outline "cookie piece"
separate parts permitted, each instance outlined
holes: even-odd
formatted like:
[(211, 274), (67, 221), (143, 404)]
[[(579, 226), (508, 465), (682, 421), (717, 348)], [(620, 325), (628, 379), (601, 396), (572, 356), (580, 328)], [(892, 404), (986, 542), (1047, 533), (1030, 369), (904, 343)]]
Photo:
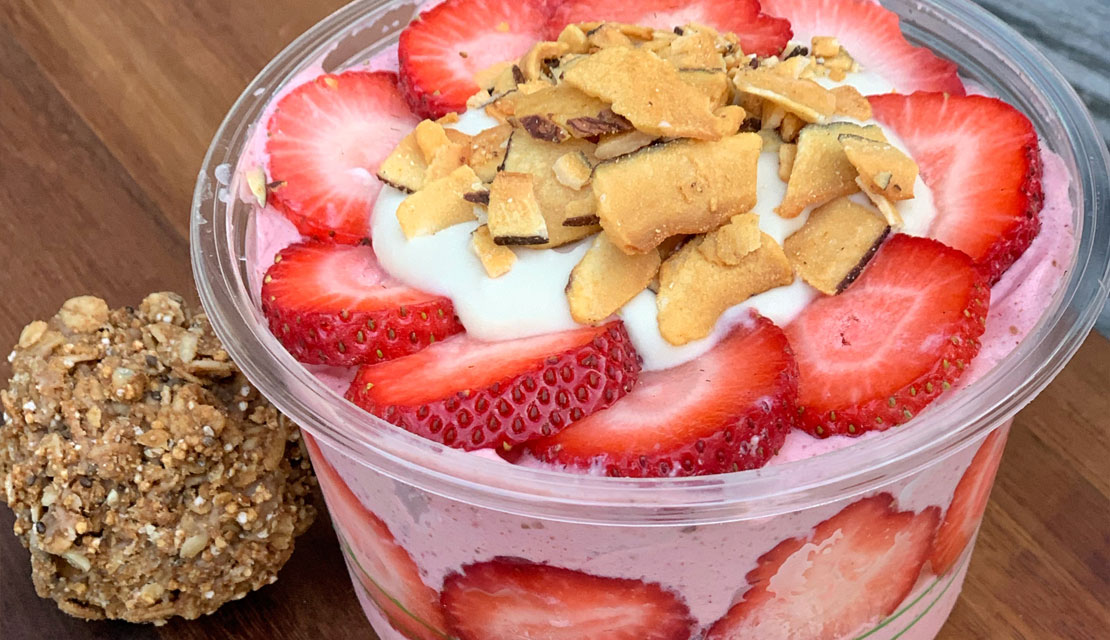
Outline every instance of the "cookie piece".
[(4, 486), (3, 497), (15, 514), (14, 532), (31, 553), (32, 578), (39, 596), (55, 599), (62, 610), (76, 617), (162, 623), (170, 617), (196, 618), (273, 581), (293, 550), (294, 538), (309, 528), (315, 514), (311, 496), (314, 481), (307, 456), (301, 452), (299, 430), (258, 393), (230, 360), (203, 313), (189, 309), (178, 295), (160, 292), (147, 297), (138, 308), (109, 309), (105, 301), (89, 296), (69, 300), (51, 320), (31, 322), (23, 331), (10, 358), (13, 374), (8, 388), (0, 392), (5, 417), (0, 429), (0, 475)]

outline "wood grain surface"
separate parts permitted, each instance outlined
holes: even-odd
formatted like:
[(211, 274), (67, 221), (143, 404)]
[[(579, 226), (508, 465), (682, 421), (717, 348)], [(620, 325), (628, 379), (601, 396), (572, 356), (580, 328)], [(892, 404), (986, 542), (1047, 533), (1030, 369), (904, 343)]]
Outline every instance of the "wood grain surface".
[[(4, 234), (0, 242), (0, 346), (14, 343), (20, 328), (30, 320), (49, 316), (70, 296), (92, 292), (116, 306), (135, 303), (152, 290), (192, 291), (187, 228), (191, 191), (209, 139), (240, 90), (270, 57), (303, 30), (342, 4), (339, 0), (1, 0), (0, 5), (0, 211)], [(1092, 334), (1067, 370), (1017, 418), (962, 596), (941, 638), (1105, 638), (1110, 624), (1110, 472), (1110, 341)], [(330, 526), (323, 517), (303, 539), (278, 582), (195, 622), (176, 621), (160, 627), (74, 620), (33, 594), (26, 552), (11, 534), (12, 512), (0, 507), (0, 638), (135, 638), (139, 639), (266, 638), (374, 638), (350, 587)], [(986, 4), (1046, 48), (1096, 112), (1103, 134), (1110, 135), (1110, 101), (1104, 49), (1110, 10), (1105, 0), (1047, 3), (1030, 0), (987, 0)]]

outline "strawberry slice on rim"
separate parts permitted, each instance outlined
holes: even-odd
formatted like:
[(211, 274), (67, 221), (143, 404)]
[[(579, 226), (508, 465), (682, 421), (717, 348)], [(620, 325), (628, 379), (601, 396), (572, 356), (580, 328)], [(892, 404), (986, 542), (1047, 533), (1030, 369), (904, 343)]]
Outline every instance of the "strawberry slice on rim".
[(911, 95), (883, 95), (870, 97), (874, 118), (897, 135), (905, 144), (919, 166), (921, 177), (932, 191), (937, 213), (930, 236), (969, 255), (983, 275), (993, 284), (1024, 253), (1040, 230), (1040, 212), (1043, 204), (1042, 167), (1037, 134), (1028, 118), (1012, 106), (996, 98), (981, 96), (949, 96), (939, 93), (915, 93)]
[(695, 622), (688, 608), (678, 595), (655, 584), (639, 580), (597, 576), (582, 572), (519, 559), (501, 557), (485, 562), (468, 565), (445, 579), (442, 603), (452, 631), (460, 640), (517, 640), (528, 638), (551, 640), (686, 640), (693, 635)]
[(575, 421), (610, 406), (631, 390), (642, 365), (622, 322), (616, 321), (605, 325), (499, 342), (482, 342), (461, 335), (404, 358), (360, 368), (345, 397), (367, 411), (412, 432), (445, 445), (469, 450), (492, 447), (508, 448), (524, 441), (556, 433)]
[(610, 21), (647, 26), (667, 30), (693, 23), (706, 25), (723, 32), (734, 32), (739, 38), (742, 51), (746, 54), (769, 56), (780, 54), (792, 36), (790, 22), (762, 13), (759, 0), (639, 0), (569, 0), (556, 3), (547, 36), (554, 39), (566, 25), (581, 22)]
[(907, 42), (900, 29), (898, 15), (873, 0), (761, 0), (764, 12), (789, 20), (796, 41), (807, 44), (813, 36), (835, 36), (864, 71), (875, 72), (893, 84), (895, 91), (906, 93), (917, 91), (941, 91), (956, 95), (964, 95), (965, 89), (958, 75), (958, 66), (953, 62), (940, 58), (927, 48), (914, 46)]
[(412, 110), (423, 117), (434, 119), (450, 113), (465, 111), (467, 99), (480, 90), (474, 79), (474, 74), (498, 63), (516, 59), (527, 53), (536, 42), (542, 40), (547, 17), (545, 2), (541, 0), (448, 0), (420, 14), (400, 35), (398, 54), (401, 89)]
[(280, 251), (264, 277), (260, 303), (272, 332), (298, 361), (308, 364), (347, 366), (384, 361), (413, 353), (463, 330), (449, 299), (422, 292), (399, 283), (382, 270), (369, 246), (335, 245), (312, 241), (292, 245)]
[(785, 330), (799, 367), (799, 397), (800, 425), (813, 436), (856, 435), (872, 430), (883, 430), (908, 421), (959, 378), (980, 347), (978, 340), (984, 330), (991, 291), (965, 254), (933, 240), (898, 234), (885, 242), (857, 280), (842, 294), (813, 301)]
[(939, 508), (930, 507), (919, 513), (895, 510), (890, 494), (880, 494), (854, 502), (816, 526), (811, 535), (785, 540), (759, 558), (757, 565), (746, 577), (750, 588), (709, 631), (705, 640), (789, 639), (832, 640), (854, 637), (863, 627), (893, 613), (910, 593), (924, 565), (939, 518)]
[(304, 432), (303, 437), (311, 456), (313, 466), (346, 555), (365, 592), (383, 613), (392, 626), (407, 637), (419, 640), (445, 640), (447, 625), (440, 602), (440, 594), (424, 583), (418, 567), (407, 551), (398, 544), (388, 527), (381, 519), (366, 508), (323, 454), (313, 437)]
[(666, 370), (643, 372), (632, 391), (613, 406), (579, 421), (555, 435), (527, 443), (520, 447), (542, 461), (582, 468), (602, 467), (608, 475), (641, 477), (702, 475), (762, 467), (780, 448), (796, 414), (797, 368), (784, 333), (767, 318), (754, 317), (750, 324), (738, 326), (710, 351), (693, 361)]
[(957, 485), (953, 498), (935, 538), (930, 560), (934, 573), (942, 575), (952, 568), (973, 537), (984, 514), (996, 474), (1000, 464), (1008, 432), (1004, 427), (994, 431), (983, 441)]
[(269, 202), (285, 215), (303, 235), (321, 240), (350, 244), (359, 243), (369, 237), (371, 211), (382, 184), (375, 176), (381, 163), (401, 140), (419, 121), (408, 109), (398, 89), (395, 73), (349, 71), (339, 74), (325, 74), (297, 87), (278, 102), (267, 124)]

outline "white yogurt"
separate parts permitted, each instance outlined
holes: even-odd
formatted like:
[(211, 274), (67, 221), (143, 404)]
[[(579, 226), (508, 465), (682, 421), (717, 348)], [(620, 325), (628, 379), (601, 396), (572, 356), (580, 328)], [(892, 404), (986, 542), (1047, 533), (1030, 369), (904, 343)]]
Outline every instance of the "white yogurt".
[[(576, 328), (564, 292), (571, 271), (589, 247), (590, 238), (552, 251), (512, 248), (518, 259), (511, 271), (497, 279), (489, 278), (470, 246), (470, 233), (481, 223), (477, 221), (456, 225), (433, 235), (406, 240), (395, 213), (407, 194), (384, 186), (374, 208), (371, 224), (374, 249), (381, 265), (390, 274), (410, 286), (450, 298), (467, 333), (480, 340), (495, 341), (526, 337)], [(645, 290), (618, 312), (636, 349), (644, 360), (644, 370), (658, 370), (680, 365), (707, 352), (753, 309), (782, 327), (792, 321), (819, 293), (797, 277), (792, 284), (769, 290), (725, 311), (708, 337), (679, 347), (670, 344), (659, 334), (655, 293)], [(781, 203), (787, 186), (778, 176), (778, 152), (764, 152), (758, 160), (757, 203), (753, 210), (759, 214), (760, 229), (780, 243), (806, 223), (810, 209), (789, 220), (773, 211)], [(912, 235), (926, 235), (935, 214), (931, 192), (919, 176), (915, 186), (915, 198), (895, 204), (906, 223), (902, 231)], [(821, 79), (824, 85), (852, 84), (866, 94), (891, 90), (890, 84), (874, 73), (851, 73), (842, 84)], [(450, 127), (472, 135), (498, 124), (482, 111), (469, 111)], [(904, 144), (888, 131), (884, 132), (892, 144), (905, 150)], [(869, 205), (863, 193), (852, 197)]]

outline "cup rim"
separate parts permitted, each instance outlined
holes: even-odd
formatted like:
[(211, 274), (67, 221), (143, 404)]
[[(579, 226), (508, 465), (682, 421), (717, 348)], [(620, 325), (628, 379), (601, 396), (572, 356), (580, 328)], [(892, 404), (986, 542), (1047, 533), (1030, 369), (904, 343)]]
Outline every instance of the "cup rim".
[[(328, 388), (292, 358), (269, 331), (249, 287), (245, 265), (234, 250), (244, 233), (235, 224), (236, 197), (228, 198), (217, 185), (217, 167), (236, 164), (253, 125), (275, 92), (310, 62), (333, 50), (341, 39), (402, 11), (402, 23), (416, 13), (414, 1), (359, 0), (342, 8), (301, 35), (269, 63), (242, 93), (215, 134), (198, 177), (191, 212), (191, 256), (198, 293), (216, 332), (250, 381), (289, 417), (332, 448), (392, 478), (438, 495), (489, 508), (568, 521), (602, 524), (694, 524), (772, 516), (866, 492), (909, 475), (959, 449), (989, 429), (1009, 419), (1047, 385), (1082, 344), (1110, 291), (1110, 157), (1090, 116), (1073, 89), (1047, 59), (1020, 35), (978, 6), (961, 0), (888, 0), (883, 4), (901, 15), (904, 32), (917, 43), (934, 46), (1024, 111), (1038, 124), (1044, 146), (1053, 141), (1071, 173), (1077, 235), (1073, 266), (1037, 325), (1019, 346), (983, 377), (935, 405), (909, 429), (891, 429), (871, 439), (865, 447), (851, 446), (814, 457), (736, 473), (685, 478), (609, 478), (510, 465), (431, 442), (369, 415)], [(395, 18), (385, 31), (369, 48), (385, 48), (402, 25)], [(953, 30), (944, 40), (935, 34), (940, 27)], [(948, 41), (959, 37), (962, 48)]]

